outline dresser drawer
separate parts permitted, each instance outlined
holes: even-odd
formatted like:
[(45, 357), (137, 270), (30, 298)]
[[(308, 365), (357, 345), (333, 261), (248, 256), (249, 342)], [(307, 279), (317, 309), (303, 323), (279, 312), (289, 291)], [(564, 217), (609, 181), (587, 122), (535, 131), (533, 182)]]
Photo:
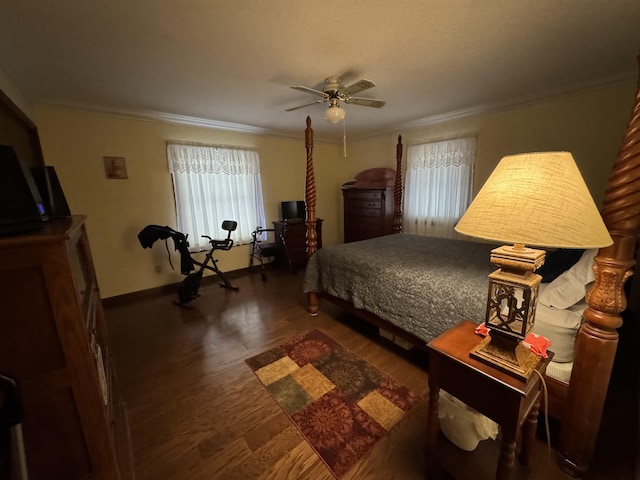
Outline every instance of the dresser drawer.
[(394, 211), (393, 196), (393, 188), (384, 188), (362, 189), (349, 188), (343, 189), (344, 203), (344, 238), (345, 242), (367, 239), (387, 234), (393, 233), (393, 215)]
[(346, 208), (346, 212), (349, 217), (382, 217), (382, 208)]
[(384, 196), (384, 191), (376, 190), (378, 191), (366, 190), (355, 189), (345, 190), (345, 198), (349, 200), (357, 201), (361, 201), (374, 200), (381, 201)]
[(387, 234), (380, 227), (376, 228), (372, 228), (372, 225), (359, 227), (352, 225), (345, 233), (345, 241), (346, 243), (354, 241), (364, 240), (366, 239), (378, 237)]
[(348, 199), (345, 203), (346, 208), (350, 209), (359, 208), (368, 208), (381, 209), (384, 203), (380, 200), (374, 199)]
[(365, 229), (375, 231), (382, 231), (384, 224), (382, 217), (353, 216), (349, 220), (347, 228), (352, 229)]

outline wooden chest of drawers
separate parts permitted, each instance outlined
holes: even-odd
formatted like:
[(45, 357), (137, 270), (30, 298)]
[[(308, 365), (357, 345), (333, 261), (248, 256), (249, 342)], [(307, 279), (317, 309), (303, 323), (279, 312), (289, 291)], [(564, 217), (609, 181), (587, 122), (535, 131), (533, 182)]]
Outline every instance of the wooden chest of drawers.
[(347, 243), (376, 237), (393, 233), (394, 202), (393, 193), (393, 187), (365, 189), (357, 188), (343, 188), (344, 208), (344, 242)]

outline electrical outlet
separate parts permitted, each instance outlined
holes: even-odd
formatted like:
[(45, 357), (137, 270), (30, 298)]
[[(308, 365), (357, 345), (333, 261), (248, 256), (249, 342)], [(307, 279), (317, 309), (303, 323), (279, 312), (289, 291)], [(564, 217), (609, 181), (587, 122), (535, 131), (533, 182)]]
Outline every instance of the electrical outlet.
[(161, 265), (155, 265), (155, 271), (156, 273), (160, 273), (162, 272), (162, 268)]

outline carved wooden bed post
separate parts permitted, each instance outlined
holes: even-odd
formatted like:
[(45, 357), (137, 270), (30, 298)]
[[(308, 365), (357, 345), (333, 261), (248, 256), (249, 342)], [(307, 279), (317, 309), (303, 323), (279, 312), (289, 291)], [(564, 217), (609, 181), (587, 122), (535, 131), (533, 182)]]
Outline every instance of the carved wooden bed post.
[[(306, 122), (305, 136), (306, 158), (306, 170), (305, 193), (306, 215), (306, 234), (307, 258), (317, 251), (316, 225), (316, 189), (313, 165), (313, 130), (311, 127), (311, 119), (307, 115)], [(316, 292), (309, 292), (308, 297), (309, 305), (308, 309), (310, 314), (314, 316), (318, 314), (318, 297)]]
[(403, 151), (402, 140), (402, 136), (398, 134), (398, 140), (396, 148), (396, 172), (394, 188), (394, 220), (393, 233), (401, 233), (403, 228), (402, 221), (402, 198), (403, 194), (402, 187), (402, 157)]
[(618, 342), (618, 329), (622, 324), (621, 312), (626, 308), (626, 300), (623, 288), (626, 280), (631, 277), (640, 221), (640, 80), (633, 112), (611, 173), (605, 194), (602, 215), (614, 242), (612, 246), (600, 249), (595, 259), (594, 269), (596, 277), (595, 285), (587, 295), (588, 307), (584, 314), (585, 321), (577, 336), (575, 351), (575, 360), (570, 381), (570, 387), (562, 421), (559, 443), (559, 464), (563, 470), (575, 477), (583, 476), (586, 472), (594, 450)]
[(313, 131), (311, 127), (311, 121), (308, 115), (306, 121), (305, 137), (306, 157), (306, 172), (305, 193), (306, 215), (306, 234), (307, 256), (311, 256), (317, 249), (316, 226), (316, 190), (313, 166)]

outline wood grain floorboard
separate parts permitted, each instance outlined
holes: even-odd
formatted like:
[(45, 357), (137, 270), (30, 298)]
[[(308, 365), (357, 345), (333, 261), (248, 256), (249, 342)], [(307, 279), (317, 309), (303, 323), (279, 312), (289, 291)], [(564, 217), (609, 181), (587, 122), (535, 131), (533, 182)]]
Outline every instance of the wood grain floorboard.
[[(221, 288), (210, 277), (204, 280), (198, 299), (185, 309), (173, 304), (176, 294), (137, 295), (134, 301), (116, 301), (106, 309), (113, 355), (123, 397), (128, 407), (134, 461), (138, 480), (331, 480), (333, 476), (246, 364), (245, 360), (312, 329), (318, 329), (422, 397), (418, 404), (347, 473), (343, 480), (415, 480), (425, 478), (423, 449), (427, 411), (427, 358), (409, 352), (376, 335), (376, 330), (323, 301), (318, 317), (309, 316), (305, 310), (306, 298), (301, 289), (303, 273), (291, 274), (285, 270), (269, 269), (266, 283), (258, 275), (243, 274), (232, 280), (240, 290), (231, 291)], [(476, 452), (462, 452), (441, 436), (438, 453), (443, 467), (440, 477), (480, 480), (493, 477), (496, 461), (495, 442), (482, 442)], [(548, 461), (546, 444), (539, 438), (534, 449), (534, 468), (520, 472), (521, 478), (562, 480), (566, 478), (553, 462)], [(616, 477), (607, 477), (610, 467), (600, 462), (590, 480), (625, 478), (626, 470), (616, 470)]]

